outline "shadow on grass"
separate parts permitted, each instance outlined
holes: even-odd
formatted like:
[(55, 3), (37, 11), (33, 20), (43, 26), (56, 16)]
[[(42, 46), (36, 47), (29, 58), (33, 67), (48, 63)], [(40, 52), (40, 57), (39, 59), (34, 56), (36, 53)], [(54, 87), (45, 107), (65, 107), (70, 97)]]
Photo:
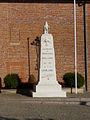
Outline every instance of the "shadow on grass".
[(0, 117), (0, 120), (19, 120), (15, 118), (10, 118), (4, 117)]
[(16, 93), (19, 94), (24, 95), (29, 97), (33, 97), (32, 92), (30, 89), (17, 89)]
[(45, 119), (35, 118), (31, 118), (27, 119), (24, 120), (53, 120), (55, 119), (49, 118)]
[[(40, 118), (39, 118), (26, 118), (23, 120), (55, 120), (51, 118), (44, 119)], [(0, 120), (20, 120), (16, 118), (10, 118), (4, 117), (0, 117)]]
[(81, 100), (80, 105), (86, 105), (88, 103), (86, 101), (82, 101)]

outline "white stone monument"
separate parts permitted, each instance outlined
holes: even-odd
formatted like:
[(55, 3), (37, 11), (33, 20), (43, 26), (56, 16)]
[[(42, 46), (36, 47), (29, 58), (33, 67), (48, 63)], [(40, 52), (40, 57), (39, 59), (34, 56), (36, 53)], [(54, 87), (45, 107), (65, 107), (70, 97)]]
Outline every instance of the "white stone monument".
[(38, 85), (36, 87), (36, 93), (33, 93), (33, 97), (66, 97), (66, 92), (62, 90), (61, 85), (59, 85), (57, 80), (56, 77), (55, 59), (55, 54), (53, 42), (53, 38), (52, 34), (49, 34), (48, 32), (49, 26), (48, 28), (48, 23), (46, 22), (44, 26), (44, 34), (42, 34), (41, 39), (41, 47), (40, 62), (40, 76), (39, 80), (40, 78)]

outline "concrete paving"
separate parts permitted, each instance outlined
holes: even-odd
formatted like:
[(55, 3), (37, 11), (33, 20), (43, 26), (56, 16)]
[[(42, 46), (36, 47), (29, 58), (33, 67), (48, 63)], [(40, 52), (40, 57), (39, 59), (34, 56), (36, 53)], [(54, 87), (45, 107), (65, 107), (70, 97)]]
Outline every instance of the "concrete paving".
[(10, 92), (11, 93), (2, 92), (0, 95), (0, 120), (90, 120), (90, 94), (88, 93), (80, 94), (74, 95), (76, 94), (69, 94), (68, 93), (67, 98), (33, 98), (23, 95), (17, 94)]

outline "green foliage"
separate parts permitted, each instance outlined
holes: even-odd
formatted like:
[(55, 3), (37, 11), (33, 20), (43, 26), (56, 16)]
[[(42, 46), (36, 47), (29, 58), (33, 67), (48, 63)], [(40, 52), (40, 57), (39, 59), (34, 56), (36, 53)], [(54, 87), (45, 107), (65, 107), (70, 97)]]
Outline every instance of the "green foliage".
[[(75, 87), (75, 73), (73, 73), (69, 72), (69, 73), (64, 74), (63, 79), (65, 83), (66, 87)], [(84, 84), (84, 78), (81, 74), (77, 73), (77, 87), (79, 88), (83, 86)]]
[(14, 74), (9, 74), (5, 76), (4, 80), (5, 86), (5, 88), (12, 88), (13, 89), (18, 87), (20, 80), (18, 74), (16, 74), (12, 73)]
[(77, 76), (77, 87), (79, 88), (83, 86), (85, 81), (83, 76), (82, 75), (78, 73)]
[(74, 74), (72, 73), (66, 73), (63, 77), (63, 79), (65, 83), (66, 87), (74, 87)]

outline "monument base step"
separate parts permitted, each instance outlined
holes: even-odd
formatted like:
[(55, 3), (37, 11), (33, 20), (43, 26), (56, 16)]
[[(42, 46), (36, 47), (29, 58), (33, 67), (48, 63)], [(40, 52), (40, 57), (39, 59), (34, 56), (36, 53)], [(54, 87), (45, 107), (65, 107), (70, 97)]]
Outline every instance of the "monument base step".
[(55, 91), (51, 92), (53, 91), (45, 92), (46, 91), (42, 92), (44, 91), (40, 92), (42, 91), (34, 93), (33, 92), (33, 97), (66, 97), (66, 92), (64, 91)]
[(34, 91), (33, 96), (34, 97), (66, 97), (66, 92), (62, 90), (61, 86), (56, 84), (57, 85), (41, 85), (39, 84), (36, 88), (36, 94)]
[(34, 91), (33, 96), (34, 97), (66, 97), (66, 92), (63, 90), (62, 89), (61, 85), (59, 85), (56, 81), (54, 84), (50, 83), (52, 84), (48, 84), (51, 82), (47, 81), (49, 82), (45, 84), (42, 83), (44, 82), (40, 82), (36, 87), (36, 94)]

